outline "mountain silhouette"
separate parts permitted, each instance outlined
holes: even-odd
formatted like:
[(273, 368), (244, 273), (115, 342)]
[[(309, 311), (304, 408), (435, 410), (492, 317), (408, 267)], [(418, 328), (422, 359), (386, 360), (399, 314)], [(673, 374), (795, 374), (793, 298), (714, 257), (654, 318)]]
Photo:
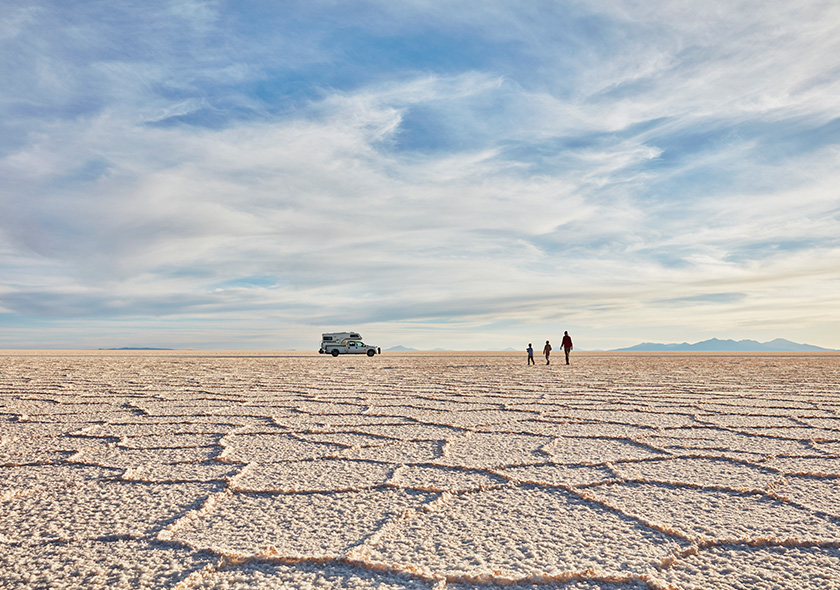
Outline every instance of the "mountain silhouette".
[(686, 342), (666, 344), (658, 343), (642, 343), (631, 347), (614, 349), (616, 351), (638, 351), (667, 352), (671, 351), (684, 352), (692, 351), (701, 352), (803, 352), (832, 351), (832, 349), (806, 344), (802, 344), (779, 338), (764, 343), (753, 340), (741, 340), (737, 341), (729, 339), (725, 340), (713, 338), (705, 341), (690, 344)]

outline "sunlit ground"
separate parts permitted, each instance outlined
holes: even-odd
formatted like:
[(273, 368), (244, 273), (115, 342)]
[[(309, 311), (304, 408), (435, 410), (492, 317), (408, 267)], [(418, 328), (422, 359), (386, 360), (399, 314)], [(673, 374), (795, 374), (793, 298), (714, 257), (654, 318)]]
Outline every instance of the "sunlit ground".
[(642, 589), (840, 588), (840, 355), (657, 355), (573, 354), (570, 367), (557, 354), (550, 365), (526, 366), (524, 354), (383, 354), (373, 358), (280, 353), (28, 353), (0, 352), (0, 588), (173, 588), (184, 589), (353, 588), (424, 589), (467, 588)]

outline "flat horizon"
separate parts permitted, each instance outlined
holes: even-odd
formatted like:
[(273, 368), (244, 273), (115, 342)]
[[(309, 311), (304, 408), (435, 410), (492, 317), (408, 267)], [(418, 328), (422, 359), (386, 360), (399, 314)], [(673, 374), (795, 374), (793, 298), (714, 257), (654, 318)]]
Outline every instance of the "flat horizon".
[(570, 334), (583, 349), (614, 350), (646, 341), (745, 337), (763, 341), (781, 334), (792, 340), (840, 350), (840, 227), (836, 187), (840, 185), (840, 71), (840, 2), (764, 0), (759, 10), (744, 2), (515, 2), (492, 0), (457, 2), (221, 2), (190, 0), (171, 2), (14, 1), (3, 4), (0, 50), (15, 59), (0, 60), (0, 332), (0, 348), (96, 348), (111, 343), (191, 349), (307, 349), (321, 331), (358, 330), (374, 344), (410, 342), (416, 349), (501, 350), (525, 334)]
[[(525, 351), (493, 350), (437, 350), (383, 351), (371, 358), (361, 354), (345, 354), (335, 357), (308, 350), (259, 349), (251, 350), (223, 349), (157, 349), (153, 350), (135, 349), (129, 350), (111, 349), (0, 349), (0, 355), (9, 356), (16, 354), (94, 354), (128, 356), (134, 354), (142, 356), (190, 355), (199, 356), (205, 355), (258, 356), (281, 354), (322, 357), (326, 360), (345, 359), (358, 359), (371, 360), (383, 355), (387, 356), (410, 355), (441, 356), (462, 354), (466, 356), (493, 355), (526, 356)], [(825, 356), (840, 355), (840, 350), (814, 351), (641, 351), (575, 350), (572, 354), (572, 360), (575, 355), (588, 356), (604, 355), (627, 356), (736, 356), (740, 355), (803, 356)], [(563, 351), (554, 350), (552, 358), (555, 365), (566, 364), (559, 362)], [(542, 358), (535, 350), (535, 357)]]

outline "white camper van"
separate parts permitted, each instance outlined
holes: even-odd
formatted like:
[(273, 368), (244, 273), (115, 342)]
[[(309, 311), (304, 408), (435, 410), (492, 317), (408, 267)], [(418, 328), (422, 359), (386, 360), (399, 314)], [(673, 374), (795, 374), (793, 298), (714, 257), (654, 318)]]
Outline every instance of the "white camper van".
[(319, 353), (324, 354), (330, 354), (335, 357), (341, 354), (366, 354), (371, 357), (381, 352), (380, 348), (373, 346), (364, 344), (360, 334), (353, 332), (337, 332), (335, 333), (323, 333)]

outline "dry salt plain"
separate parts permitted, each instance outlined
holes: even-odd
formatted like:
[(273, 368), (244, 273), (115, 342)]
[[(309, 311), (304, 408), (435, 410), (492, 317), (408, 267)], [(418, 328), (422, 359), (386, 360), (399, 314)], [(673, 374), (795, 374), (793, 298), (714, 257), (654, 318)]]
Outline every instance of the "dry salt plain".
[(574, 355), (573, 364), (527, 367), (521, 355), (456, 355), (386, 354), (372, 358), (287, 354), (5, 353), (0, 355), (0, 588), (348, 589), (491, 590), (495, 588), (577, 590), (840, 588), (840, 356), (757, 356)]

